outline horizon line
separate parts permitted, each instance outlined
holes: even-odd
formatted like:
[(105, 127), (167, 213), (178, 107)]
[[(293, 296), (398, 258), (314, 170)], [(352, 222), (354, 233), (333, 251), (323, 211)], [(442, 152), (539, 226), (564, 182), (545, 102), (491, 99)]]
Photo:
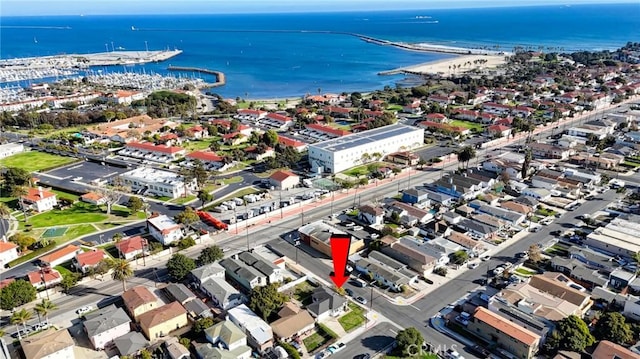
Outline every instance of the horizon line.
[(634, 5), (638, 2), (630, 0), (622, 0), (619, 2), (590, 2), (567, 4), (568, 3), (552, 4), (522, 4), (520, 5), (511, 3), (502, 5), (498, 4), (470, 6), (459, 7), (453, 6), (434, 7), (428, 8), (423, 7), (417, 8), (391, 9), (340, 9), (336, 10), (324, 9), (312, 9), (296, 11), (296, 10), (288, 11), (284, 10), (272, 11), (265, 10), (249, 11), (198, 12), (200, 13), (181, 12), (173, 13), (169, 12), (147, 13), (131, 12), (133, 13), (109, 13), (55, 14), (25, 15), (0, 15), (0, 18), (23, 18), (46, 17), (61, 17), (108, 16), (130, 16), (134, 15), (139, 16), (143, 16), (200, 15), (250, 15), (273, 14), (299, 14), (322, 13), (355, 13), (388, 12), (416, 11), (433, 10), (451, 10), (455, 9), (459, 10), (470, 9), (515, 8), (536, 7), (567, 7), (597, 5)]

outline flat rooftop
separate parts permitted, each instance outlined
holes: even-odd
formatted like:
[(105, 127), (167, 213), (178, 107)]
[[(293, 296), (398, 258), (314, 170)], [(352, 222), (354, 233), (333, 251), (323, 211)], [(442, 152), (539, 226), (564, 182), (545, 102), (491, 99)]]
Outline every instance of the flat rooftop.
[(327, 151), (340, 151), (370, 143), (374, 143), (392, 137), (400, 136), (414, 132), (424, 132), (424, 130), (414, 127), (398, 124), (385, 126), (369, 130), (324, 141), (313, 144), (308, 147), (312, 148), (316, 148)]
[(166, 171), (158, 170), (154, 168), (145, 167), (141, 167), (124, 173), (121, 176), (138, 179), (144, 182), (151, 182), (171, 184), (179, 184), (183, 183), (182, 177), (178, 174), (171, 172)]

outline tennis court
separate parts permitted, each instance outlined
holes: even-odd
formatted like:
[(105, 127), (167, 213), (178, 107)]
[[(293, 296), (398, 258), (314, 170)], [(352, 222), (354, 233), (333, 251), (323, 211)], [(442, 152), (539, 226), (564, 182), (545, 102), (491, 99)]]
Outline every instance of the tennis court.
[(69, 227), (59, 227), (55, 228), (50, 228), (45, 231), (42, 236), (42, 237), (47, 238), (58, 237), (64, 235), (68, 228)]
[(337, 190), (340, 186), (329, 179), (327, 178), (317, 178), (319, 179), (312, 180), (313, 185), (316, 189), (317, 188), (328, 190)]

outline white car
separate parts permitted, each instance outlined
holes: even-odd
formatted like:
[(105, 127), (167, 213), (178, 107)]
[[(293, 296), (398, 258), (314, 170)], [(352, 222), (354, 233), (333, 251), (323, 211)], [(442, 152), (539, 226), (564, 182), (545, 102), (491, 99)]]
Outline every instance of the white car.
[(344, 225), (347, 227), (355, 227), (355, 223), (351, 222), (347, 223)]
[(502, 267), (497, 267), (493, 270), (493, 274), (497, 276), (503, 274), (505, 269)]
[(479, 258), (483, 261), (487, 261), (491, 259), (491, 256), (489, 255), (484, 255)]
[(478, 267), (479, 265), (479, 263), (475, 262), (471, 263), (469, 263), (468, 266), (469, 269), (474, 269)]
[(361, 226), (354, 226), (352, 229), (352, 230), (357, 231), (359, 231), (365, 229)]
[(80, 308), (75, 312), (79, 315), (83, 315), (93, 310), (93, 307), (89, 305), (87, 306), (85, 306)]

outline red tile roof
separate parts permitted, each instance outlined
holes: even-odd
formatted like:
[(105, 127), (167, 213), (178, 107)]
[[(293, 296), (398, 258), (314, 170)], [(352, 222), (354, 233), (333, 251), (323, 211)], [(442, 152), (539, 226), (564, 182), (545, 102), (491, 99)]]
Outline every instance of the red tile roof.
[(468, 129), (464, 127), (458, 126), (452, 126), (447, 124), (439, 123), (431, 121), (423, 121), (418, 124), (420, 125), (429, 128), (434, 128), (446, 130), (461, 133), (467, 131), (468, 131)]
[(51, 192), (44, 190), (40, 191), (40, 189), (38, 188), (28, 188), (28, 190), (27, 194), (22, 196), (23, 199), (31, 203), (34, 203), (39, 201), (43, 199), (55, 196), (55, 194)]
[(253, 115), (257, 116), (262, 115), (266, 113), (265, 111), (248, 109), (239, 109), (238, 112), (239, 114), (246, 115)]
[(97, 193), (93, 192), (88, 192), (90, 193), (83, 194), (81, 197), (81, 199), (96, 201), (98, 201), (105, 197)]
[(640, 356), (634, 353), (628, 349), (619, 345), (606, 340), (602, 340), (598, 345), (595, 350), (591, 355), (592, 359), (638, 359)]
[(28, 273), (28, 277), (31, 284), (35, 285), (39, 283), (43, 283), (43, 278), (45, 283), (50, 283), (59, 279), (61, 279), (60, 273), (54, 269), (46, 268), (41, 271), (35, 271)]
[(232, 133), (225, 134), (221, 137), (225, 140), (233, 139), (234, 138), (240, 135), (242, 135), (238, 132), (234, 132)]
[(186, 155), (186, 157), (192, 159), (196, 159), (207, 162), (222, 162), (223, 158), (215, 153), (216, 152), (208, 151), (195, 151)]
[(69, 245), (52, 253), (46, 255), (40, 258), (41, 262), (49, 263), (53, 262), (70, 254), (80, 251), (80, 248), (74, 245)]
[(488, 131), (493, 132), (503, 132), (511, 129), (510, 128), (510, 127), (502, 125), (496, 124), (497, 125), (492, 125), (488, 127)]
[(88, 266), (94, 266), (98, 264), (101, 260), (105, 258), (105, 253), (101, 250), (96, 250), (94, 251), (84, 252), (76, 255), (77, 262), (81, 267)]
[(144, 239), (140, 236), (131, 237), (123, 240), (115, 245), (118, 250), (122, 253), (125, 254), (137, 251), (141, 251), (143, 248)]
[(3, 253), (18, 247), (17, 245), (11, 242), (0, 242), (0, 253)]
[(446, 116), (442, 114), (438, 113), (431, 113), (433, 114), (429, 114), (425, 117), (428, 119), (446, 119)]
[(315, 131), (320, 132), (331, 134), (338, 136), (343, 136), (347, 135), (352, 133), (349, 131), (332, 128), (333, 127), (324, 126), (317, 124), (308, 124), (307, 123), (306, 128), (311, 129)]
[(292, 121), (292, 120), (290, 117), (275, 113), (269, 113), (266, 117), (269, 119), (277, 121), (286, 123)]
[(540, 336), (527, 329), (520, 326), (499, 315), (496, 314), (483, 307), (477, 307), (474, 316), (474, 318), (522, 343), (529, 346), (533, 345), (540, 340)]
[(348, 108), (331, 106), (325, 107), (325, 112), (334, 113), (341, 113), (346, 114), (351, 113), (352, 110)]
[(167, 154), (171, 154), (179, 152), (184, 150), (183, 148), (174, 146), (166, 146), (160, 145), (156, 146), (155, 144), (147, 142), (131, 142), (126, 145), (126, 147), (131, 148), (143, 150), (151, 152), (158, 152)]
[(7, 286), (16, 280), (14, 279), (16, 278), (7, 278), (9, 279), (0, 280), (0, 289), (1, 289)]
[(278, 142), (286, 146), (290, 146), (295, 148), (302, 147), (306, 145), (305, 143), (294, 139), (289, 138), (285, 136), (279, 136), (278, 138)]
[(379, 117), (383, 115), (384, 113), (383, 111), (379, 111), (369, 110), (365, 109), (363, 112), (365, 115), (370, 116)]
[(298, 177), (299, 176), (289, 171), (281, 170), (278, 171), (274, 172), (270, 177), (270, 179), (272, 179), (276, 181), (281, 182), (292, 176)]

